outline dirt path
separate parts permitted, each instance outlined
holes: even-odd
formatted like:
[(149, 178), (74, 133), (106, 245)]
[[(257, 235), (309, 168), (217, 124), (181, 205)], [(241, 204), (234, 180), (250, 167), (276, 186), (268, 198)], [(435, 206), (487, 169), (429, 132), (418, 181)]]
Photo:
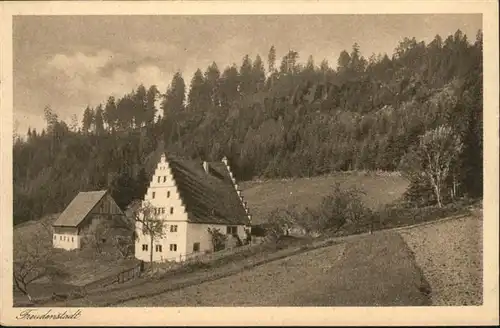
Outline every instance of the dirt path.
[(476, 215), (466, 217), (411, 229), (401, 230), (400, 233), (415, 255), (416, 262), (423, 271), (425, 276), (431, 287), (431, 299), (433, 305), (455, 306), (472, 305), (482, 305), (482, 218)]

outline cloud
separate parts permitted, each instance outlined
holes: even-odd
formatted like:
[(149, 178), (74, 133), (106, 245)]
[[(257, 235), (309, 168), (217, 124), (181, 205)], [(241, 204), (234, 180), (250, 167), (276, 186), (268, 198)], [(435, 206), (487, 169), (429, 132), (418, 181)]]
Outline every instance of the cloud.
[(113, 60), (113, 53), (108, 50), (102, 50), (94, 55), (89, 55), (79, 52), (72, 55), (61, 54), (57, 54), (52, 57), (47, 64), (47, 68), (56, 70), (60, 73), (62, 73), (69, 77), (79, 76), (83, 76), (91, 74), (96, 74), (100, 68), (104, 67), (109, 62)]
[(71, 54), (64, 54), (60, 53), (53, 56), (46, 62), (41, 70), (44, 82), (50, 90), (46, 95), (38, 94), (38, 99), (43, 98), (63, 120), (69, 122), (71, 115), (75, 114), (81, 119), (83, 109), (87, 106), (95, 107), (99, 104), (104, 104), (109, 96), (121, 97), (135, 89), (142, 83), (146, 88), (155, 84), (159, 90), (164, 91), (171, 80), (173, 73), (159, 66), (154, 60), (146, 58), (139, 58), (133, 55), (127, 55), (106, 50), (101, 50), (96, 52), (78, 52)]
[(140, 65), (132, 71), (130, 71), (119, 69), (114, 70), (110, 76), (97, 78), (92, 85), (89, 85), (87, 91), (100, 99), (104, 99), (112, 95), (116, 97), (122, 96), (134, 89), (141, 83), (148, 87), (155, 84), (160, 90), (164, 90), (173, 76), (161, 70), (158, 66), (151, 64), (147, 64), (145, 65)]

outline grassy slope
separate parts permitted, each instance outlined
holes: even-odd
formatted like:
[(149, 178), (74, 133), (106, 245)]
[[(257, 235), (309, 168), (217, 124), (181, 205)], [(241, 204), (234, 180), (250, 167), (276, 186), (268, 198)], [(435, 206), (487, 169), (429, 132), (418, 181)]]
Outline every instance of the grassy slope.
[(265, 216), (278, 206), (295, 205), (299, 208), (310, 207), (314, 207), (318, 205), (323, 197), (329, 193), (337, 181), (341, 186), (350, 187), (355, 186), (364, 190), (366, 194), (364, 198), (367, 205), (374, 209), (382, 205), (390, 203), (399, 198), (406, 189), (408, 185), (407, 181), (401, 177), (394, 175), (385, 176), (381, 175), (357, 173), (339, 173), (326, 176), (309, 178), (301, 178), (289, 180), (272, 180), (260, 182), (253, 181), (241, 183), (240, 186), (243, 191), (244, 198), (248, 203), (252, 217), (253, 223), (262, 223)]
[(480, 216), (472, 215), (391, 231), (380, 231), (371, 236), (353, 236), (342, 238), (345, 242), (281, 259), (224, 278), (153, 296), (128, 301), (117, 306), (282, 306), (305, 305), (313, 306), (374, 305), (478, 305), (482, 303), (482, 221)]
[[(28, 288), (32, 296), (36, 299), (49, 297), (53, 292), (60, 293), (66, 293), (76, 288), (76, 286), (81, 286), (93, 281), (100, 279), (133, 266), (137, 262), (134, 260), (127, 260), (117, 261), (114, 256), (96, 256), (94, 251), (90, 250), (80, 251), (67, 251), (55, 249), (51, 249), (52, 254), (51, 259), (66, 271), (65, 272), (69, 275), (60, 281), (52, 282), (44, 278), (31, 283)], [(14, 231), (14, 238), (20, 238), (27, 242), (36, 238), (47, 238), (43, 241), (46, 247), (52, 248), (51, 231), (49, 235), (42, 225), (42, 221), (50, 227), (53, 222), (57, 219), (58, 214), (46, 216), (39, 221), (29, 221), (15, 226)], [(25, 302), (27, 298), (18, 291), (14, 289), (14, 297), (17, 302)]]
[(426, 284), (419, 269), (415, 266), (412, 255), (399, 235), (394, 233), (380, 233), (375, 235), (357, 238), (347, 242), (315, 250), (276, 261), (224, 278), (147, 298), (137, 299), (119, 305), (121, 306), (368, 306), (429, 305), (429, 299), (421, 290)]
[[(302, 246), (295, 246), (278, 251), (276, 254), (264, 252), (220, 266), (211, 267), (158, 280), (146, 281), (142, 284), (122, 285), (116, 290), (96, 294), (84, 299), (73, 300), (69, 303), (46, 304), (42, 306), (152, 306), (241, 304), (272, 305), (278, 304), (339, 305), (365, 304), (370, 305), (409, 305), (426, 304), (430, 301), (426, 293), (429, 289), (423, 277), (428, 271), (415, 265), (415, 259), (425, 258), (426, 254), (418, 251), (413, 253), (395, 232), (418, 231), (445, 224), (451, 224), (450, 230), (461, 219), (451, 218), (443, 221), (409, 228), (400, 228), (395, 231), (377, 231), (373, 235), (365, 234), (335, 238), (333, 243), (319, 242), (326, 248), (309, 248), (297, 253), (294, 249), (303, 250)], [(457, 271), (474, 270), (475, 266), (458, 261)], [(466, 256), (468, 252), (481, 252), (480, 247), (476, 244), (480, 249), (461, 249), (457, 256)], [(440, 295), (438, 289), (431, 293), (433, 301)], [(462, 277), (460, 283), (465, 286), (470, 282)], [(431, 279), (430, 284), (433, 289), (436, 285)], [(245, 299), (241, 300), (241, 295), (246, 292)], [(451, 238), (457, 238), (458, 234), (452, 234)], [(462, 236), (468, 232), (461, 229)], [(433, 248), (435, 243), (427, 246)]]

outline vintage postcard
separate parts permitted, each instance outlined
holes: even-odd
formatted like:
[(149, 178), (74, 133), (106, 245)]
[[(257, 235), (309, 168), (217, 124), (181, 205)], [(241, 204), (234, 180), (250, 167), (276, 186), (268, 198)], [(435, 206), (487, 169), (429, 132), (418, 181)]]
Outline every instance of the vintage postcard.
[(142, 1), (5, 2), (1, 4), (1, 187), (1, 324), (10, 326), (205, 325), (498, 325), (498, 127), (498, 2), (478, 1)]

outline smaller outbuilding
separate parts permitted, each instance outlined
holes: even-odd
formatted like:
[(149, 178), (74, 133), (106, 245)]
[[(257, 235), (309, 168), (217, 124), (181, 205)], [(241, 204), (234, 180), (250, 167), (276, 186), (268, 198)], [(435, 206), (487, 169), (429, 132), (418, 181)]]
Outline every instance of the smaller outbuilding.
[(96, 226), (107, 221), (112, 222), (117, 218), (124, 217), (124, 213), (119, 207), (111, 196), (109, 192), (105, 190), (98, 191), (80, 192), (65, 209), (53, 224), (53, 247), (67, 250), (80, 249), (82, 244), (82, 238), (92, 232)]

